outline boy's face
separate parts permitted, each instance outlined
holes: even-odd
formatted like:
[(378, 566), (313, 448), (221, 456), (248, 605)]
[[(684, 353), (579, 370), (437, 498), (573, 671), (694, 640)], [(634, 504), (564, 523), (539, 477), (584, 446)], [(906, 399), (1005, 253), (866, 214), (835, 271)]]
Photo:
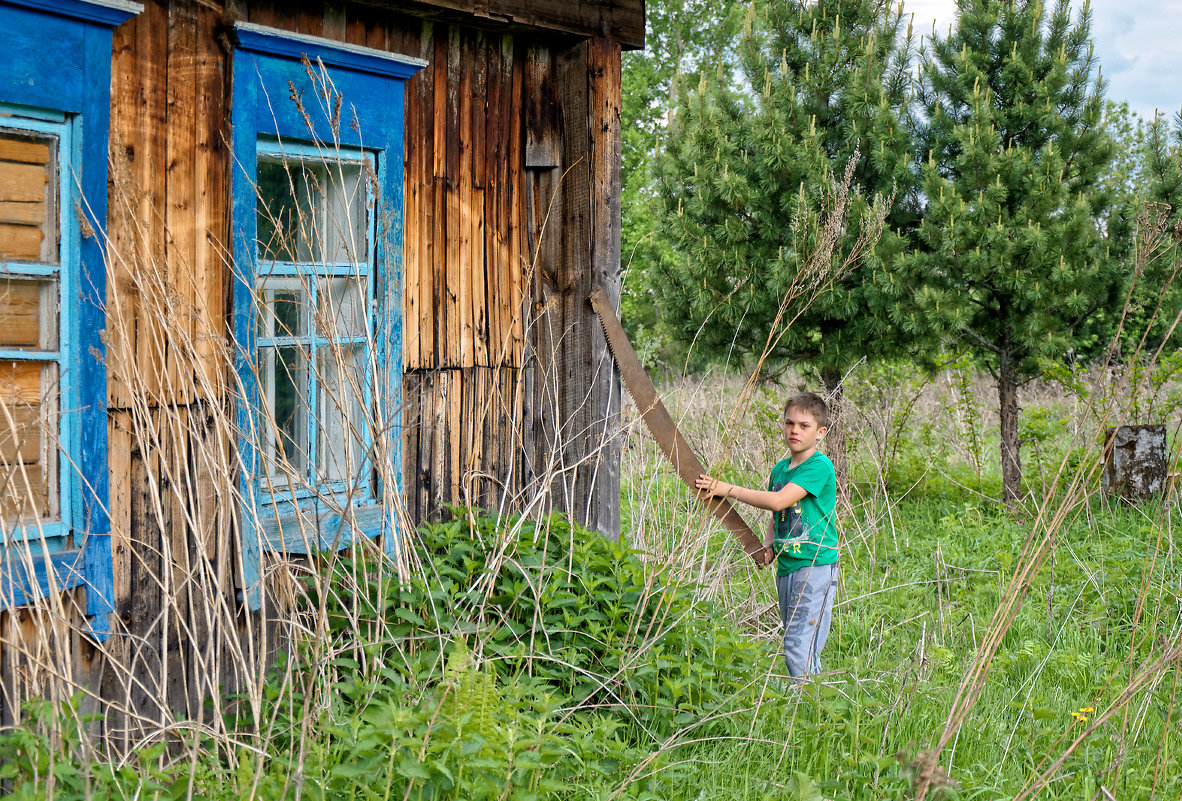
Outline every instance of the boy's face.
[(807, 411), (792, 407), (785, 412), (784, 429), (784, 435), (790, 451), (795, 455), (808, 453), (815, 449), (828, 428), (819, 426), (815, 417)]

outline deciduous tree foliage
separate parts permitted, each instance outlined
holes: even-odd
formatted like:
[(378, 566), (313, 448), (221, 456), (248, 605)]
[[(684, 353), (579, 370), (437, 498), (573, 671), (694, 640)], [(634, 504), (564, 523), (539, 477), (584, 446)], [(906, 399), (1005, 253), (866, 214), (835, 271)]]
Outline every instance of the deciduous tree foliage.
[(623, 132), (621, 213), (624, 290), (622, 298), (622, 319), (643, 361), (649, 366), (656, 366), (660, 358), (685, 356), (660, 320), (653, 298), (654, 268), (667, 244), (653, 234), (656, 224), (656, 186), (653, 168), (666, 131), (671, 85), (676, 73), (696, 78), (702, 70), (733, 60), (735, 39), (742, 23), (742, 0), (646, 0), (646, 48), (623, 54), (622, 128)]
[(659, 166), (662, 195), (660, 233), (671, 246), (655, 288), (665, 321), (719, 360), (761, 352), (772, 341), (771, 357), (780, 361), (806, 359), (820, 368), (830, 391), (836, 388), (844, 370), (860, 358), (889, 350), (892, 339), (881, 315), (867, 313), (868, 307), (882, 305), (868, 270), (855, 270), (815, 299), (800, 317), (791, 311), (775, 331), (782, 300), (797, 279), (800, 262), (812, 251), (819, 228), (817, 217), (835, 175), (839, 178), (857, 152), (848, 229), (832, 258), (845, 259), (876, 196), (896, 198), (880, 250), (897, 251), (916, 214), (907, 117), (912, 74), (910, 32), (902, 30), (902, 8), (881, 0), (777, 0), (750, 10), (739, 45), (737, 74), (722, 68), (678, 89), (666, 148)]
[(935, 329), (971, 351), (997, 380), (1001, 430), (1001, 461), (1006, 502), (1017, 500), (1021, 483), (1017, 391), (1024, 382), (1040, 374), (1039, 359), (1060, 358), (1079, 343), (1095, 336), (1090, 327), (1103, 323), (1099, 312), (1120, 304), (1120, 260), (1109, 255), (1102, 222), (1110, 198), (1101, 182), (1113, 156), (1110, 138), (1103, 129), (1103, 90), (1090, 43), (1090, 9), (1086, 1), (1073, 20), (1068, 0), (1058, 0), (1050, 12), (1037, 0), (958, 0), (958, 23), (949, 37), (936, 37), (921, 52), (921, 100), (924, 112), (920, 138), (927, 156), (922, 168), (922, 190), (925, 206), (917, 250), (894, 263), (891, 279), (912, 302), (897, 304), (897, 325), (911, 336)]

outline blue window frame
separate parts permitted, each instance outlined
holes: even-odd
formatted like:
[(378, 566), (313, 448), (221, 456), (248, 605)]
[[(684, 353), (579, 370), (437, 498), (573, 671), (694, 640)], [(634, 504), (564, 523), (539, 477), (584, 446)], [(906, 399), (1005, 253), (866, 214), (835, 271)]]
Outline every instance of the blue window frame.
[(402, 226), (404, 82), (426, 63), (378, 51), (240, 22), (236, 27), (232, 102), (235, 366), (242, 398), (238, 414), (242, 501), (240, 522), (245, 598), (250, 609), (260, 605), (260, 561), (265, 550), (295, 553), (345, 547), (357, 538), (381, 536), (387, 554), (398, 548), (394, 515), (382, 498), (401, 491)]
[(0, 609), (22, 605), (59, 590), (85, 585), (92, 634), (101, 640), (108, 635), (113, 593), (108, 506), (106, 380), (101, 332), (105, 326), (105, 266), (102, 248), (105, 237), (112, 28), (139, 12), (141, 5), (113, 0), (0, 0), (0, 52), (5, 53), (5, 68), (0, 73), (0, 169), (6, 178), (0, 185), (0, 371)]

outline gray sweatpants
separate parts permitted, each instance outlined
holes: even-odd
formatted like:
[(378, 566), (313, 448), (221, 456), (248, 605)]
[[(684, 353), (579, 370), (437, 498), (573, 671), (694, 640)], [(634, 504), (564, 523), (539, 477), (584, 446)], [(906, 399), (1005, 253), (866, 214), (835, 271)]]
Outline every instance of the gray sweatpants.
[(837, 590), (838, 566), (834, 565), (817, 565), (801, 568), (788, 575), (776, 577), (777, 597), (784, 627), (783, 646), (785, 664), (789, 675), (797, 678), (821, 672), (819, 656), (829, 634), (833, 606)]

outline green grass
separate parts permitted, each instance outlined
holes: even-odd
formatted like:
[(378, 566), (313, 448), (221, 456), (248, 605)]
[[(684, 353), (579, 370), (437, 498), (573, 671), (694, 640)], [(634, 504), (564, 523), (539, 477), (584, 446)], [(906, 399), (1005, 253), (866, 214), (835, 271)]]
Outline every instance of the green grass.
[[(853, 542), (843, 560), (843, 585), (820, 685), (793, 695), (783, 705), (762, 710), (750, 744), (695, 745), (689, 758), (702, 766), (679, 785), (680, 798), (778, 798), (797, 774), (808, 775), (827, 798), (910, 798), (909, 762), (938, 738), (957, 688), (1015, 568), (1015, 560), (1031, 522), (965, 497), (915, 493), (894, 505), (894, 530)], [(1171, 546), (1146, 509), (1114, 508), (1096, 499), (1061, 534), (1053, 560), (1036, 579), (994, 659), (984, 692), (941, 762), (962, 797), (1012, 797), (1084, 727), (1072, 714), (1087, 706), (1103, 712), (1127, 685), (1129, 672), (1162, 648), (1158, 639), (1178, 634), (1179, 576)], [(1177, 715), (1166, 721), (1173, 703), (1173, 669), (1077, 748), (1041, 798), (1090, 798), (1101, 783), (1118, 797), (1147, 797), (1158, 771), (1157, 793), (1176, 798), (1182, 789), (1182, 756), (1174, 746), (1180, 733)], [(1138, 598), (1145, 600), (1138, 621)]]
[[(14, 799), (404, 799), (687, 799), (913, 799), (920, 770), (932, 778), (929, 797), (1087, 799), (1104, 789), (1119, 799), (1182, 795), (1177, 704), (1182, 571), (1173, 538), (1182, 528), (1182, 509), (1153, 503), (1132, 507), (1101, 497), (1089, 477), (1082, 493), (1051, 484), (1059, 462), (1084, 470), (1095, 453), (1047, 415), (1035, 415), (1027, 430), (1046, 433), (1025, 508), (1005, 510), (992, 464), (971, 455), (996, 444), (955, 422), (946, 404), (916, 402), (908, 415), (886, 415), (898, 429), (875, 428), (871, 410), (854, 406), (852, 481), (841, 509), (843, 547), (841, 592), (820, 678), (794, 685), (783, 676), (772, 573), (756, 570), (724, 532), (710, 524), (643, 434), (634, 431), (625, 454), (622, 513), (629, 542), (615, 545), (553, 517), (499, 520), (456, 508), (453, 521), (424, 528), (417, 545), (420, 568), (408, 585), (363, 562), (337, 562), (307, 576), (300, 611), (307, 620), (326, 612), (262, 688), (223, 723), (227, 736), (181, 727), (125, 758), (110, 760), (95, 751), (71, 706), (34, 708), (23, 728), (0, 735), (0, 781)], [(738, 390), (726, 383), (689, 388), (671, 403), (691, 439), (726, 479), (759, 487), (778, 454), (777, 393), (761, 387), (737, 437), (723, 426)], [(963, 679), (987, 666), (979, 696), (931, 763)], [(979, 654), (1020, 574), (1022, 601), (987, 665)], [(1047, 534), (1053, 546), (1037, 571), (1025, 572)]]

